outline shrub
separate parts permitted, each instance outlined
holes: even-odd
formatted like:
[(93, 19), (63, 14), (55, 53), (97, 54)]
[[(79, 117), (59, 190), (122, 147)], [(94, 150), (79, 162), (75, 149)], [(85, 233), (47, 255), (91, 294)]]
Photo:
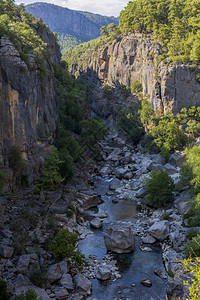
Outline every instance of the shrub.
[(4, 282), (6, 281), (0, 279), (0, 300), (8, 300), (10, 298), (7, 292), (7, 282)]
[[(199, 194), (200, 190), (200, 146), (194, 146), (194, 147), (190, 149), (186, 156), (186, 162), (184, 168), (188, 169), (188, 174), (189, 175), (185, 174), (186, 178), (188, 175), (190, 180), (189, 183), (194, 187), (194, 191)], [(184, 180), (184, 177), (183, 178)]]
[(187, 219), (187, 223), (189, 227), (196, 227), (200, 226), (200, 194), (198, 194), (192, 203), (190, 208), (183, 216), (183, 221)]
[(99, 117), (93, 117), (95, 118), (90, 118), (92, 119), (82, 121), (82, 125), (83, 129), (81, 136), (81, 141), (87, 145), (91, 147), (98, 141), (102, 139), (106, 136), (107, 132), (107, 130), (104, 124)]
[(23, 170), (21, 169), (23, 168), (25, 163), (24, 162), (23, 157), (22, 159), (22, 154), (18, 146), (14, 145), (11, 150), (10, 153), (10, 158), (9, 163), (10, 167), (16, 172), (17, 171)]
[(45, 265), (39, 265), (38, 263), (34, 263), (31, 271), (29, 277), (30, 281), (36, 286), (42, 288), (44, 285), (47, 279), (47, 274), (46, 276), (47, 268)]
[(131, 86), (131, 93), (137, 93), (141, 91), (142, 91), (142, 83), (141, 83), (137, 80), (133, 82)]
[[(188, 259), (183, 261), (183, 265), (186, 271), (190, 273), (192, 276), (192, 282), (188, 289), (189, 289), (189, 295), (191, 300), (198, 300), (200, 297), (200, 258), (196, 258), (194, 259)], [(184, 285), (188, 286), (189, 284), (189, 282), (188, 281), (184, 281)]]
[[(14, 300), (37, 300), (38, 298), (36, 293), (34, 293), (36, 292), (30, 289), (29, 288), (26, 292), (22, 292), (20, 295), (16, 295), (14, 296)], [(41, 296), (40, 299), (41, 300), (42, 300)]]
[(151, 174), (150, 178), (146, 181), (145, 188), (146, 189), (148, 194), (145, 198), (149, 204), (154, 206), (155, 207), (159, 207), (173, 199), (173, 195), (172, 192), (174, 188), (174, 183), (172, 179), (166, 172), (155, 169), (155, 170), (151, 172)]
[(197, 236), (187, 243), (186, 248), (185, 246), (184, 252), (187, 257), (200, 257), (200, 236), (198, 233)]
[(55, 261), (59, 262), (66, 258), (71, 258), (72, 262), (73, 263), (75, 267), (81, 268), (83, 266), (87, 265), (87, 263), (83, 254), (82, 255), (80, 251), (75, 251), (75, 248), (78, 241), (78, 235), (76, 234), (70, 233), (68, 229), (64, 229), (60, 231), (59, 232), (50, 246), (50, 250), (52, 251)]
[(57, 187), (63, 180), (60, 174), (60, 170), (59, 167), (62, 161), (60, 161), (59, 156), (58, 150), (54, 147), (53, 146), (47, 158), (46, 158), (40, 179), (39, 189), (40, 188), (46, 190), (55, 190)]
[(106, 84), (103, 86), (103, 97), (107, 99), (107, 100), (111, 100), (113, 96), (113, 88), (110, 86)]
[(5, 183), (6, 183), (7, 179), (7, 175), (1, 171), (0, 172), (0, 194), (3, 192)]
[(126, 139), (134, 144), (140, 143), (139, 142), (143, 134), (143, 129), (137, 118), (136, 118), (131, 110), (128, 111), (120, 112), (118, 116), (118, 122), (121, 130), (122, 130), (126, 133), (127, 137), (128, 138)]
[(145, 125), (149, 124), (152, 118), (153, 114), (153, 109), (152, 109), (150, 104), (148, 100), (144, 99), (141, 102), (141, 109), (139, 111), (140, 119), (143, 125)]
[(61, 162), (59, 165), (60, 172), (62, 176), (62, 178), (66, 181), (70, 180), (74, 175), (74, 170), (73, 157), (71, 156), (66, 148), (64, 148), (59, 151), (59, 158)]

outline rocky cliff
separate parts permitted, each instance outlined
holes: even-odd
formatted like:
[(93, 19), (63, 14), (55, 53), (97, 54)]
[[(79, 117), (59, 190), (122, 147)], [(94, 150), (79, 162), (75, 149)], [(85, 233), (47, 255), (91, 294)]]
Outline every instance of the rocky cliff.
[(50, 27), (50, 29), (58, 33), (58, 34), (65, 33), (72, 34), (78, 36), (83, 36), (87, 39), (91, 39), (99, 37), (100, 32), (99, 27), (94, 23), (86, 18), (85, 16), (78, 12), (65, 8), (45, 3), (37, 3), (35, 4), (31, 4), (26, 7), (27, 11), (33, 14), (37, 18), (41, 17), (46, 24)]
[[(175, 65), (171, 63), (167, 66), (162, 63), (157, 64), (158, 57), (162, 52), (162, 46), (158, 43), (156, 44), (151, 36), (142, 37), (140, 34), (128, 34), (130, 35), (121, 36), (110, 44), (105, 46), (103, 50), (94, 51), (92, 55), (85, 61), (80, 62), (81, 67), (85, 72), (88, 68), (93, 68), (96, 72), (99, 78), (111, 85), (119, 83), (130, 86), (135, 80), (139, 80), (143, 86), (143, 92), (145, 95), (149, 95), (152, 106), (154, 110), (158, 109), (165, 110), (171, 110), (175, 113), (181, 110), (182, 107), (189, 107), (192, 105), (200, 105), (200, 83), (195, 79), (199, 71), (198, 67), (187, 65), (188, 64)], [(73, 64), (72, 69), (72, 73), (78, 70), (79, 66)]]
[[(22, 152), (27, 165), (27, 173), (31, 181), (35, 169), (39, 167), (40, 158), (46, 146), (53, 141), (58, 115), (53, 72), (51, 62), (46, 63), (48, 70), (48, 74), (42, 77), (41, 70), (35, 61), (34, 56), (29, 55), (29, 69), (20, 56), (18, 52), (7, 38), (2, 37), (0, 41), (0, 125), (0, 157), (1, 167), (8, 166), (9, 151), (13, 145), (18, 146)], [(57, 52), (55, 41), (53, 42), (52, 36), (44, 33), (47, 42), (51, 40), (52, 49), (54, 53), (51, 58), (52, 62), (58, 62), (61, 55)]]

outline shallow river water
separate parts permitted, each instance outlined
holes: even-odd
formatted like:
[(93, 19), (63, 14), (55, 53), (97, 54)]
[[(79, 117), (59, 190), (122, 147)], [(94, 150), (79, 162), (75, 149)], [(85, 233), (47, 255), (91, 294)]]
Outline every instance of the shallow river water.
[[(99, 300), (129, 299), (132, 300), (148, 300), (153, 299), (158, 300), (162, 300), (166, 299), (166, 285), (164, 280), (154, 274), (154, 270), (160, 270), (164, 272), (164, 268), (160, 249), (158, 245), (150, 246), (154, 251), (152, 252), (145, 252), (140, 250), (141, 240), (137, 235), (135, 238), (135, 249), (133, 253), (120, 255), (115, 255), (115, 258), (122, 277), (113, 282), (100, 281), (96, 279), (91, 279), (92, 285), (92, 297), (95, 297)], [(108, 218), (105, 219), (102, 228), (92, 230), (93, 234), (88, 235), (85, 239), (79, 242), (79, 249), (88, 257), (91, 255), (96, 255), (99, 260), (103, 259), (107, 252), (104, 242), (103, 233), (107, 223), (110, 223), (116, 221), (132, 221), (137, 220), (137, 215), (136, 203), (132, 200), (119, 200), (119, 203), (112, 204), (112, 199), (116, 196), (106, 196), (106, 194), (109, 190), (109, 181), (101, 178), (97, 178), (95, 184), (95, 189), (105, 202), (98, 206), (98, 209), (108, 213)], [(140, 281), (145, 278), (150, 278), (152, 282), (152, 287), (143, 286)]]

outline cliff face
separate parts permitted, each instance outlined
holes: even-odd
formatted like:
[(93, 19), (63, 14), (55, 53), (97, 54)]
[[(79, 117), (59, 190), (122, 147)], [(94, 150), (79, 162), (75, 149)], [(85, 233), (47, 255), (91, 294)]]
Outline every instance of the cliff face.
[(85, 39), (92, 39), (97, 38), (100, 34), (99, 27), (80, 13), (69, 9), (45, 3), (37, 3), (26, 6), (26, 10), (32, 14), (37, 18), (41, 17), (44, 22), (49, 26), (51, 30), (56, 32), (60, 34), (62, 33), (67, 34), (72, 34), (76, 36), (84, 36)]
[[(179, 65), (170, 64), (168, 67), (161, 62), (158, 66), (156, 61), (162, 49), (161, 45), (155, 45), (151, 36), (143, 37), (139, 34), (131, 34), (129, 35), (123, 36), (112, 42), (112, 44), (107, 46), (101, 51), (94, 52), (87, 63), (82, 62), (83, 70), (86, 71), (88, 67), (94, 69), (100, 79), (112, 85), (114, 84), (121, 83), (130, 86), (135, 80), (139, 80), (143, 85), (143, 93), (150, 96), (150, 100), (153, 108), (155, 109), (167, 110), (171, 109), (175, 114), (184, 107), (189, 107), (192, 105), (200, 105), (200, 83), (196, 80), (196, 76), (199, 71), (197, 67), (193, 69), (188, 65), (183, 64)], [(72, 67), (72, 74), (77, 70), (78, 66), (74, 65)]]
[[(13, 145), (17, 145), (23, 153), (24, 158), (27, 164), (28, 172), (29, 177), (33, 176), (34, 170), (37, 166), (41, 156), (47, 145), (52, 142), (58, 117), (57, 104), (54, 82), (53, 72), (50, 62), (48, 66), (48, 75), (42, 80), (40, 68), (35, 62), (34, 57), (30, 55), (30, 68), (28, 69), (26, 65), (21, 59), (18, 52), (7, 38), (2, 37), (0, 43), (0, 125), (0, 160), (2, 168), (8, 166), (9, 151)], [(59, 61), (59, 52), (52, 55), (52, 61)]]

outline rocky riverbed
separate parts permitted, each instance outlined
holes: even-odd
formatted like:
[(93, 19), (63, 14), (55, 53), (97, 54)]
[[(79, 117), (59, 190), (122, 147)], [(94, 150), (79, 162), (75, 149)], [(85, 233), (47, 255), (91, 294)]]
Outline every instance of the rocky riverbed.
[[(92, 166), (91, 161), (84, 167), (87, 171), (87, 176), (78, 176), (63, 189), (55, 192), (47, 192), (40, 195), (35, 195), (33, 190), (25, 190), (14, 195), (5, 195), (1, 200), (0, 263), (0, 269), (1, 277), (8, 282), (8, 291), (12, 294), (17, 294), (30, 288), (34, 290), (43, 299), (71, 299), (75, 300), (87, 298), (91, 299), (149, 299), (153, 296), (171, 296), (175, 294), (183, 298), (188, 288), (183, 286), (183, 269), (180, 263), (184, 258), (182, 251), (187, 241), (189, 229), (182, 226), (182, 215), (188, 210), (188, 202), (191, 198), (187, 186), (180, 193), (175, 192), (173, 201), (169, 207), (155, 210), (147, 206), (144, 200), (145, 191), (143, 187), (145, 179), (149, 177), (151, 171), (156, 167), (167, 172), (173, 179), (175, 183), (179, 180), (180, 167), (184, 160), (184, 154), (178, 153), (171, 156), (168, 164), (164, 164), (163, 158), (158, 154), (143, 153), (140, 147), (134, 149), (119, 138), (115, 137), (100, 144), (104, 161)], [(66, 260), (56, 264), (46, 245), (47, 241), (59, 230), (67, 227), (70, 232), (76, 232), (79, 236), (79, 247), (88, 258), (89, 266), (78, 272), (70, 267), (70, 261)], [(46, 269), (46, 283), (39, 287), (30, 282), (29, 277), (35, 265), (45, 265)], [(193, 228), (199, 233), (199, 228)]]

